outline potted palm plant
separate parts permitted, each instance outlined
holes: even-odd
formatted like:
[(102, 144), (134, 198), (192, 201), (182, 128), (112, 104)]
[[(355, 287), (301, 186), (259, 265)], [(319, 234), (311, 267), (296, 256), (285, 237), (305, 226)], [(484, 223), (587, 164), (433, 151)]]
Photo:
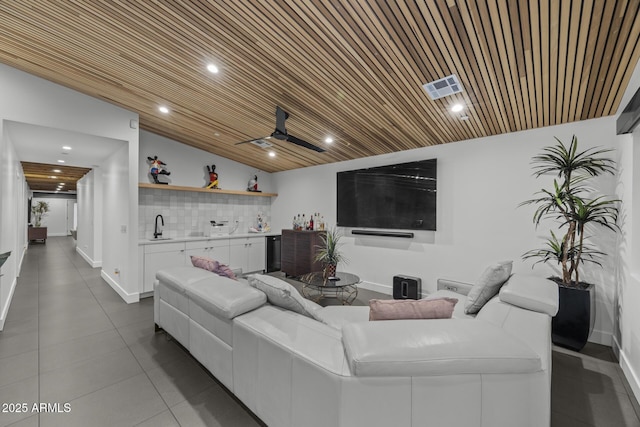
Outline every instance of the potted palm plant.
[(33, 218), (34, 226), (32, 227), (30, 226), (28, 230), (28, 240), (41, 240), (46, 242), (47, 236), (47, 227), (42, 227), (42, 220), (45, 215), (49, 212), (50, 208), (49, 203), (44, 201), (39, 201), (31, 207), (31, 211)]
[(545, 219), (555, 220), (560, 231), (556, 234), (552, 230), (544, 248), (531, 250), (522, 255), (523, 259), (539, 258), (534, 264), (551, 262), (560, 265), (562, 277), (551, 277), (559, 286), (559, 310), (552, 323), (552, 338), (554, 343), (578, 351), (582, 349), (586, 343), (593, 325), (594, 285), (580, 281), (580, 269), (586, 262), (602, 266), (600, 260), (605, 254), (588, 243), (586, 234), (593, 230), (593, 226), (600, 226), (613, 231), (619, 230), (617, 223), (619, 200), (601, 196), (590, 198), (591, 189), (588, 184), (591, 179), (607, 173), (615, 174), (615, 162), (605, 156), (611, 149), (591, 148), (578, 152), (578, 138), (574, 135), (568, 147), (556, 137), (557, 145), (543, 148), (542, 153), (532, 158), (534, 176), (555, 175), (552, 189), (543, 189), (536, 193), (539, 197), (524, 202), (519, 205), (538, 205), (532, 218), (536, 227)]
[(341, 235), (336, 228), (332, 228), (321, 234), (319, 234), (323, 244), (317, 246), (315, 257), (315, 261), (321, 262), (324, 266), (323, 271), (323, 277), (325, 280), (334, 276), (335, 278), (337, 266), (340, 262), (347, 263), (346, 259), (339, 249), (341, 245), (340, 242)]
[(34, 217), (34, 227), (41, 227), (43, 217), (49, 212), (50, 208), (49, 203), (44, 201), (38, 201), (31, 209), (32, 213)]

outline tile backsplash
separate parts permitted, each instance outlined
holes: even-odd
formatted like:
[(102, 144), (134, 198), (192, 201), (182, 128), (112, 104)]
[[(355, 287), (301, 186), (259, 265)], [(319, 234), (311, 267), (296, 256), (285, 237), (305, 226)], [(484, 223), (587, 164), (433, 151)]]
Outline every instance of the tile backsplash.
[(144, 239), (153, 237), (155, 217), (160, 213), (164, 218), (163, 237), (177, 238), (187, 236), (210, 235), (210, 221), (227, 221), (232, 228), (237, 220), (238, 226), (236, 233), (246, 233), (250, 227), (256, 227), (259, 212), (267, 224), (271, 225), (271, 197), (264, 197), (179, 191), (175, 190), (160, 190), (139, 188), (139, 238)]

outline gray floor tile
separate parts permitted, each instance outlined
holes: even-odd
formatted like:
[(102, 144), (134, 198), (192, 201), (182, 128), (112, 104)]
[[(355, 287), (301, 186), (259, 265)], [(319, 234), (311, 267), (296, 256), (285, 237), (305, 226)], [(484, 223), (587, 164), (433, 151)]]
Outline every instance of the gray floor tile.
[(66, 342), (45, 347), (43, 347), (40, 357), (40, 372), (43, 373), (68, 366), (81, 361), (93, 358), (127, 347), (120, 335), (114, 328), (106, 331), (71, 340)]
[(39, 416), (40, 415), (36, 414), (28, 417), (10, 425), (10, 427), (39, 427)]
[(153, 305), (148, 304), (132, 303), (120, 310), (116, 311), (108, 311), (107, 314), (116, 328), (142, 322), (149, 322), (149, 319), (153, 319), (153, 312), (154, 308)]
[(147, 371), (147, 375), (158, 391), (165, 402), (169, 407), (173, 406), (217, 384), (202, 367), (189, 357), (165, 364), (161, 366)]
[(164, 334), (158, 334), (147, 340), (142, 340), (134, 344), (129, 344), (129, 347), (138, 362), (146, 372), (147, 371), (154, 369), (175, 361), (179, 359), (183, 360), (188, 357), (186, 351), (173, 340), (168, 340)]
[(123, 348), (69, 365), (52, 371), (41, 373), (40, 378), (40, 399), (45, 402), (66, 402), (116, 383), (125, 379), (139, 374), (143, 371), (128, 348)]
[(10, 356), (0, 359), (0, 386), (4, 386), (16, 382), (20, 381), (38, 374), (38, 350), (28, 351), (28, 352)]
[(1, 333), (2, 338), (0, 341), (0, 359), (10, 356), (38, 349), (38, 319), (36, 315), (35, 317), (19, 321), (6, 321), (2, 332)]
[(604, 385), (593, 382), (586, 382), (580, 379), (554, 376), (552, 380), (552, 411), (565, 415), (588, 424), (600, 426), (640, 427), (640, 422), (636, 415), (629, 397), (626, 393), (619, 393)]
[(31, 418), (33, 414), (31, 411), (33, 404), (39, 402), (38, 381), (38, 376), (37, 375), (0, 387), (0, 403), (27, 403), (27, 411), (23, 412), (21, 408), (20, 412), (15, 411), (0, 414), (0, 426), (6, 426), (27, 418)]
[(156, 415), (166, 411), (167, 407), (145, 374), (140, 374), (71, 401), (71, 411), (67, 414), (41, 414), (40, 427), (60, 426), (67, 427), (108, 427), (131, 426), (138, 424)]
[(235, 426), (242, 427), (259, 426), (263, 425), (254, 419), (245, 408), (240, 405), (220, 386), (216, 385), (197, 395), (172, 407), (171, 410), (181, 426), (198, 427), (196, 426), (209, 427), (223, 427)]
[(180, 426), (170, 410), (167, 410), (163, 412), (136, 425), (135, 427), (180, 427)]
[(113, 329), (113, 325), (106, 315), (99, 314), (94, 317), (88, 318), (79, 317), (77, 322), (70, 321), (68, 322), (60, 322), (66, 326), (55, 328), (48, 326), (50, 324), (41, 324), (40, 337), (40, 346), (45, 347), (50, 345), (67, 341), (77, 338), (90, 335), (111, 329)]

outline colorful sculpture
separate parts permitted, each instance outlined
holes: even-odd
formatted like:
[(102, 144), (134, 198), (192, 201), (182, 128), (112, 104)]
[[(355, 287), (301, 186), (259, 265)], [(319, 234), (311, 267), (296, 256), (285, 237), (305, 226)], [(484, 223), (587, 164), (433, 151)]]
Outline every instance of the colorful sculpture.
[(258, 187), (258, 180), (257, 175), (255, 175), (248, 181), (247, 191), (255, 192), (259, 192)]
[(218, 189), (218, 175), (215, 171), (217, 165), (213, 165), (212, 164), (210, 168), (207, 164), (207, 169), (209, 173), (209, 184), (205, 187), (208, 189)]
[(147, 158), (150, 163), (150, 174), (152, 177), (155, 184), (163, 184), (167, 185), (167, 182), (162, 182), (158, 180), (158, 175), (169, 175), (171, 174), (165, 169), (166, 163), (159, 160), (157, 156)]

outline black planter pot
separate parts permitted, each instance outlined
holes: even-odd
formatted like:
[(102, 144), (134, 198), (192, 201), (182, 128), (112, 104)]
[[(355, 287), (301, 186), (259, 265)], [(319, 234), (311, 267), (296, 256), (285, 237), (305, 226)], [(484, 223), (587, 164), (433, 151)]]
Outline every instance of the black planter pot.
[(559, 309), (557, 314), (552, 320), (552, 342), (557, 345), (563, 347), (576, 351), (580, 351), (586, 344), (591, 331), (593, 327), (592, 307), (595, 307), (595, 296), (594, 287), (591, 283), (585, 287), (569, 287), (559, 283)]

